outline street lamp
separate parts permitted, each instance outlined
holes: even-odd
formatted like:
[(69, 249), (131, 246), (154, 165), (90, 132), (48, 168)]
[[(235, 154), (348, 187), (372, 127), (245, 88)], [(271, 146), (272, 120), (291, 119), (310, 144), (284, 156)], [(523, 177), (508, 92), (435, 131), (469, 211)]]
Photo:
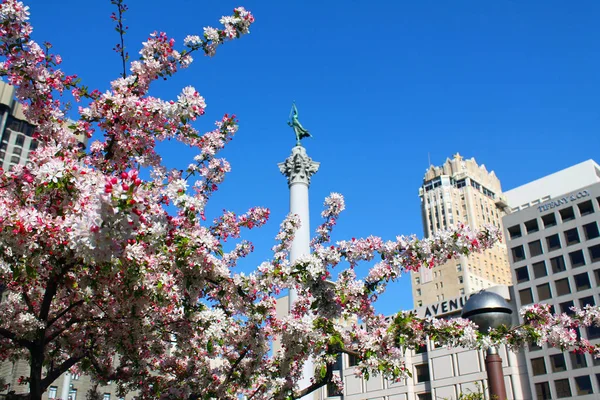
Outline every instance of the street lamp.
[[(469, 298), (462, 310), (461, 316), (470, 320), (477, 325), (480, 333), (487, 334), (490, 328), (495, 329), (503, 325), (508, 327), (511, 325), (513, 312), (508, 302), (501, 296), (495, 293), (487, 291), (480, 291)], [(507, 396), (502, 368), (502, 360), (498, 353), (498, 348), (492, 345), (487, 351), (485, 362), (486, 372), (487, 372), (490, 397), (495, 400), (506, 400)]]

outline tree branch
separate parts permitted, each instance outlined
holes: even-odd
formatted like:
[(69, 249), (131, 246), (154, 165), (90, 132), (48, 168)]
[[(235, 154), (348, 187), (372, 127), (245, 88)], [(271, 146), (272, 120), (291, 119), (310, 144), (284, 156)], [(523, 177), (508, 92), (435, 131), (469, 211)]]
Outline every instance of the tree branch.
[(30, 350), (33, 346), (33, 342), (23, 339), (21, 339), (17, 338), (16, 334), (4, 328), (0, 328), (0, 335)]
[(30, 313), (35, 315), (34, 308), (29, 297), (25, 291), (25, 289), (23, 289), (22, 294), (23, 299), (28, 308), (28, 310)]
[(47, 344), (55, 339), (72, 326), (77, 323), (84, 322), (92, 322), (97, 321), (102, 319), (98, 316), (97, 318), (85, 319), (72, 318), (68, 321), (66, 322), (64, 327), (54, 332), (50, 335), (46, 337), (45, 336), (44, 343)]
[(75, 357), (74, 355), (65, 361), (56, 368), (52, 368), (48, 373), (45, 378), (42, 379), (41, 383), (41, 387), (44, 391), (49, 385), (57, 379), (64, 373), (66, 372), (85, 357), (84, 355)]
[(323, 386), (331, 382), (333, 375), (333, 364), (326, 364), (326, 372), (325, 377), (317, 381), (301, 391), (294, 394), (292, 398), (299, 399), (309, 394)]
[(55, 317), (49, 321), (48, 320), (47, 327), (48, 327), (52, 325), (70, 311), (74, 308), (84, 303), (83, 299), (76, 302), (71, 304), (68, 307), (62, 311)]

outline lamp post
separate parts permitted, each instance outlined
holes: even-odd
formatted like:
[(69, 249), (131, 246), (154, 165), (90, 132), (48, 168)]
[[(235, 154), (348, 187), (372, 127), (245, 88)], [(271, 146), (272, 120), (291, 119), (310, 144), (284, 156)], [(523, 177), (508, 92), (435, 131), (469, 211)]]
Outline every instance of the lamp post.
[[(480, 333), (487, 334), (490, 328), (496, 329), (502, 325), (510, 326), (512, 319), (512, 310), (508, 302), (501, 296), (492, 292), (482, 291), (470, 297), (463, 309), (461, 316), (470, 320), (477, 325)], [(498, 353), (497, 347), (492, 347), (488, 348), (485, 361), (490, 397), (495, 400), (506, 400), (507, 396), (502, 368), (502, 360)]]

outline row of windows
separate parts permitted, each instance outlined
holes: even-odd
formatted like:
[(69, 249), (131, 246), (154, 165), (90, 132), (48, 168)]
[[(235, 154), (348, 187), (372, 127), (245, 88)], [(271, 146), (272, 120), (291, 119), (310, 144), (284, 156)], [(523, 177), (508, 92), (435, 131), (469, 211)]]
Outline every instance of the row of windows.
[[(585, 354), (572, 352), (568, 353), (561, 353), (549, 356), (548, 359), (551, 372), (556, 373), (571, 370), (586, 368), (588, 364)], [(548, 373), (548, 369), (545, 361), (545, 357), (531, 358), (531, 371), (534, 376), (544, 375)], [(570, 361), (570, 367), (567, 366), (565, 355), (566, 354)]]
[(6, 126), (10, 130), (23, 133), (28, 136), (32, 136), (36, 127), (25, 121), (17, 119), (11, 116), (9, 116)]
[[(55, 386), (50, 386), (48, 390), (48, 399), (56, 399), (58, 398), (57, 393), (58, 388)], [(67, 400), (77, 400), (78, 389), (71, 387), (69, 391), (68, 397)], [(110, 400), (111, 398), (111, 394), (109, 393), (104, 393), (102, 399), (105, 400)], [(122, 400), (122, 398), (119, 399)]]
[[(594, 206), (592, 200), (588, 200), (577, 204), (577, 208), (580, 216), (585, 216), (594, 213)], [(567, 222), (575, 219), (576, 217), (573, 206), (571, 206), (560, 210), (558, 212), (562, 222)], [(556, 212), (552, 212), (541, 216), (542, 223), (544, 224), (544, 228), (549, 228), (557, 225)], [(524, 226), (527, 234), (536, 232), (540, 229), (537, 218), (524, 222)], [(508, 232), (511, 239), (515, 239), (522, 236), (521, 224), (517, 224), (508, 228)], [(596, 200), (600, 203), (600, 199)]]
[[(574, 395), (580, 396), (584, 395), (593, 394), (592, 383), (589, 375), (584, 375), (573, 378), (573, 385), (571, 385), (569, 379), (560, 379), (553, 382), (554, 383), (555, 397), (552, 396), (549, 382), (544, 382), (536, 383), (535, 386), (536, 398), (539, 400), (549, 400), (557, 398), (562, 398), (571, 397)], [(596, 374), (596, 378), (600, 385), (600, 374)]]
[[(577, 227), (563, 231), (563, 237), (564, 243), (567, 247), (581, 242), (579, 231)], [(583, 225), (582, 227), (585, 240), (591, 240), (600, 237), (600, 232), (596, 221)], [(545, 242), (546, 252), (550, 252), (558, 250), (562, 248), (560, 236), (556, 233), (545, 238)], [(535, 257), (544, 254), (544, 251), (541, 240), (535, 240), (527, 244), (527, 249), (530, 257)], [(527, 258), (524, 246), (520, 245), (512, 248), (511, 251), (513, 262), (518, 262), (526, 259)]]
[[(567, 295), (571, 293), (571, 288), (568, 277), (554, 281), (555, 290), (553, 295), (550, 283), (544, 283), (536, 286), (537, 301), (544, 301), (556, 297)], [(587, 273), (573, 276), (576, 290), (579, 291), (587, 290), (591, 288), (591, 284)], [(526, 288), (519, 290), (519, 295), (521, 306), (534, 303), (532, 288)], [(580, 299), (580, 306), (583, 307), (587, 304), (594, 305), (593, 295)]]
[[(546, 260), (543, 260), (530, 265), (530, 267), (526, 265), (515, 269), (515, 274), (517, 283), (522, 283), (527, 282), (533, 279), (537, 279), (542, 278), (548, 275), (548, 269), (546, 264)], [(586, 264), (583, 250), (580, 249), (568, 254), (570, 262), (571, 268), (578, 268)], [(566, 271), (566, 266), (564, 256), (560, 255), (549, 260), (551, 269), (553, 274), (560, 273)], [(593, 246), (598, 248), (594, 249), (594, 254), (597, 258), (598, 254), (595, 253), (600, 251), (600, 247), (595, 246)], [(590, 249), (590, 256), (592, 253)]]

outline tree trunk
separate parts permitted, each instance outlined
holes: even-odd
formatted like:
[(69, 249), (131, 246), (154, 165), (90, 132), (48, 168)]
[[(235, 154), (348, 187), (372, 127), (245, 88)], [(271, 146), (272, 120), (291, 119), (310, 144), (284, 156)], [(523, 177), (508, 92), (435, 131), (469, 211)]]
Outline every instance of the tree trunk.
[(41, 400), (45, 388), (42, 388), (42, 377), (44, 356), (43, 347), (41, 346), (36, 346), (36, 348), (32, 349), (30, 353), (31, 357), (30, 373), (29, 384), (30, 389), (29, 400)]

